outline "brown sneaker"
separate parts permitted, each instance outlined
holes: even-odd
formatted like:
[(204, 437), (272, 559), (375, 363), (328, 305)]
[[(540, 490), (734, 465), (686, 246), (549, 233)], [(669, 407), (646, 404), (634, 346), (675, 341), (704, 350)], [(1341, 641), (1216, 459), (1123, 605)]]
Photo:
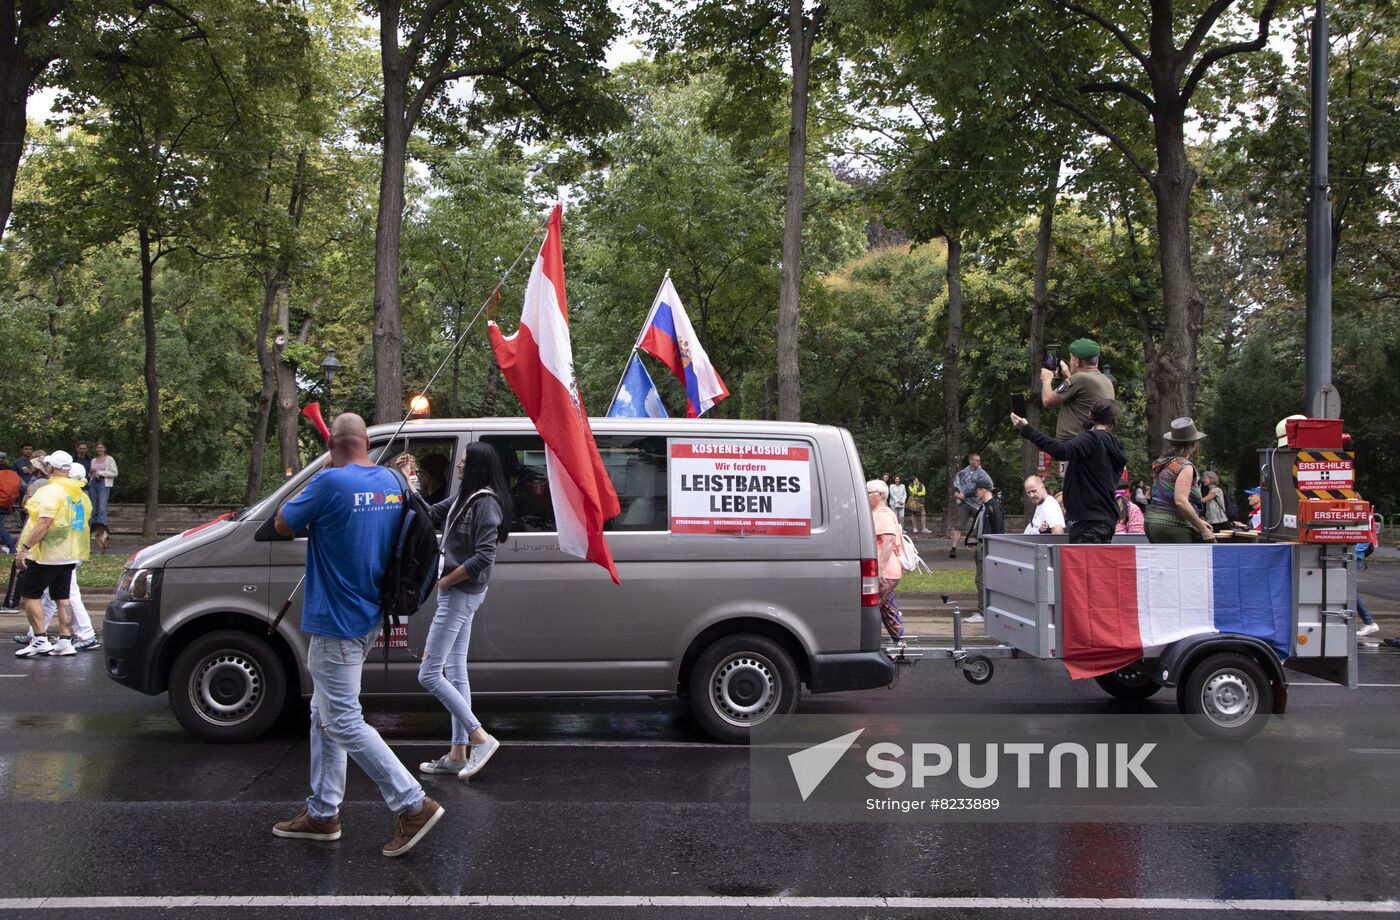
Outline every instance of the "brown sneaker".
[(426, 796), (417, 811), (405, 813), (397, 816), (395, 837), (383, 847), (382, 853), (388, 857), (397, 857), (406, 854), (422, 839), (445, 814), (445, 810), (440, 804)]
[(341, 827), (338, 815), (328, 819), (318, 819), (310, 816), (304, 807), (301, 812), (293, 819), (275, 824), (272, 830), (275, 836), (285, 838), (330, 841), (338, 840), (341, 836)]

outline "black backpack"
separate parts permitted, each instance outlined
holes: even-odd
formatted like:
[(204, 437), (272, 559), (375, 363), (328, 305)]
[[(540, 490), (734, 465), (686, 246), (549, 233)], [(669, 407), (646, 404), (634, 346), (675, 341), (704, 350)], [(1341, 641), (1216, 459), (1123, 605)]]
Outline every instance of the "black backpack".
[(419, 495), (411, 490), (400, 472), (391, 470), (400, 483), (404, 500), (403, 512), (386, 569), (380, 583), (380, 605), (388, 627), (388, 620), (410, 616), (417, 612), (427, 600), (438, 579), (439, 546), (429, 507)]

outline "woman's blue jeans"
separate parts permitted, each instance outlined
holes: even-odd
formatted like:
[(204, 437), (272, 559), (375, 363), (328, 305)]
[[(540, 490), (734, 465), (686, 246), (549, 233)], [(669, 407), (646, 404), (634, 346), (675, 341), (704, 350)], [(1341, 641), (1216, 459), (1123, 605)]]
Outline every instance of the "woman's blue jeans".
[(93, 507), (92, 523), (106, 525), (108, 520), (108, 512), (111, 487), (103, 481), (93, 481), (90, 485), (90, 491)]
[(440, 701), (452, 716), (452, 745), (470, 745), (469, 735), (482, 726), (472, 712), (467, 660), (472, 620), (485, 599), (486, 592), (471, 594), (451, 589), (438, 592), (438, 606), (430, 628), (419, 673), (419, 683)]

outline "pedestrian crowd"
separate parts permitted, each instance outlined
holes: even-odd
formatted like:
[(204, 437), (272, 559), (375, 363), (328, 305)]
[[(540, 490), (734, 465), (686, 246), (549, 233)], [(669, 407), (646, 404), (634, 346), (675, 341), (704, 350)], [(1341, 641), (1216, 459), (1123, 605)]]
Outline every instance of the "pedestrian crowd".
[[(72, 453), (62, 450), (48, 451), (25, 442), (13, 462), (5, 452), (0, 452), (0, 551), (14, 556), (3, 603), (6, 608), (21, 607), (28, 624), (27, 632), (15, 636), (19, 658), (64, 657), (101, 647), (78, 585), (77, 568), (90, 557), (92, 542), (104, 553), (108, 545), (107, 513), (111, 488), (118, 472), (116, 462), (100, 441), (90, 454), (88, 441), (79, 441)], [(57, 639), (49, 638), (49, 629), (57, 622)], [(19, 536), (11, 535), (12, 518)]]
[[(1054, 494), (1043, 475), (1030, 475), (1022, 483), (1030, 516), (1022, 533), (1065, 536), (1068, 543), (1110, 543), (1117, 535), (1140, 535), (1152, 543), (1213, 543), (1226, 531), (1261, 531), (1261, 489), (1244, 489), (1249, 504), (1243, 514), (1216, 471), (1198, 468), (1200, 448), (1207, 436), (1187, 417), (1172, 419), (1148, 478), (1131, 481), (1127, 472), (1128, 454), (1116, 432), (1120, 418), (1114, 382), (1101, 365), (1101, 348), (1088, 338), (1071, 342), (1069, 364), (1050, 360), (1041, 371), (1041, 405), (1058, 410), (1053, 436), (1036, 428), (1014, 411), (1010, 419), (1023, 437), (1051, 459), (1063, 491)], [(950, 484), (948, 557), (956, 558), (960, 549), (973, 548), (979, 609), (967, 622), (982, 622), (984, 606), (982, 568), (987, 548), (983, 536), (1004, 532), (1005, 516), (1000, 495), (979, 454), (973, 451)], [(926, 491), (916, 478), (907, 488), (900, 477), (886, 475), (870, 489), (879, 541), (901, 539), (907, 515), (919, 514), (913, 533), (926, 533)], [(902, 623), (894, 597), (899, 567), (888, 567), (880, 563), (882, 615), (892, 638), (902, 636)], [(1379, 629), (1358, 597), (1359, 636), (1373, 635)], [(1375, 547), (1375, 539), (1356, 548), (1361, 563)]]

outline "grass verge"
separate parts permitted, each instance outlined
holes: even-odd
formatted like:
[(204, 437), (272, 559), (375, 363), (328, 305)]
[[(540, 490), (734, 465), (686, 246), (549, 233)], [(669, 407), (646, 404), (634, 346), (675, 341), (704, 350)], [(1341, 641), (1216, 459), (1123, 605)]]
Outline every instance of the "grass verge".
[(124, 554), (110, 554), (108, 555), (93, 555), (77, 569), (78, 583), (81, 589), (114, 591), (127, 560)]
[(940, 569), (929, 572), (906, 572), (901, 579), (897, 591), (902, 592), (929, 593), (975, 593), (975, 572), (971, 569), (956, 569), (946, 570)]

